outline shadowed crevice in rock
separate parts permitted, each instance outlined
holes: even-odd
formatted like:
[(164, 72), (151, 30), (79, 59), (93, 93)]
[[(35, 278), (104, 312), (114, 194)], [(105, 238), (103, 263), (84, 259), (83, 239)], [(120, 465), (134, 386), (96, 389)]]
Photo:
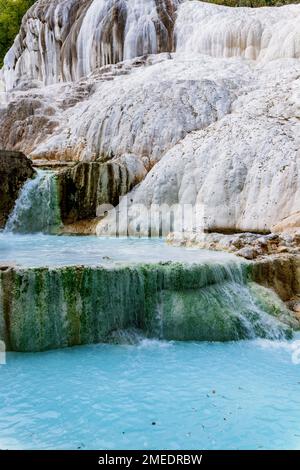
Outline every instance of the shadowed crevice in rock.
[(95, 162), (81, 162), (72, 167), (58, 173), (57, 177), (62, 221), (66, 224), (72, 224), (78, 221), (87, 219), (88, 220), (99, 216), (99, 207), (103, 204), (108, 204), (114, 207), (118, 205), (120, 197), (128, 193), (139, 181), (144, 175), (143, 167), (140, 162), (140, 175), (130, 169), (130, 163), (127, 159), (127, 165), (119, 161), (114, 161), (105, 163)]
[(32, 178), (34, 174), (34, 170), (30, 161), (23, 153), (0, 150), (0, 229), (4, 227), (17, 199), (20, 190), (28, 178)]

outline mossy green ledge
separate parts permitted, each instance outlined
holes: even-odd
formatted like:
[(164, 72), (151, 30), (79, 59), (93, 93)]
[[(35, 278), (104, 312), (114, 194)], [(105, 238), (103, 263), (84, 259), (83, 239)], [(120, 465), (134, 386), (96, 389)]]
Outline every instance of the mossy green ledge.
[(0, 270), (0, 339), (5, 342), (7, 350), (29, 352), (109, 341), (115, 331), (137, 328), (147, 336), (170, 340), (225, 341), (256, 337), (279, 338), (291, 337), (292, 329), (298, 325), (284, 304), (274, 292), (251, 281), (252, 264), (245, 262), (223, 264), (193, 264), (169, 263), (102, 266), (79, 266), (30, 268), (4, 267)]

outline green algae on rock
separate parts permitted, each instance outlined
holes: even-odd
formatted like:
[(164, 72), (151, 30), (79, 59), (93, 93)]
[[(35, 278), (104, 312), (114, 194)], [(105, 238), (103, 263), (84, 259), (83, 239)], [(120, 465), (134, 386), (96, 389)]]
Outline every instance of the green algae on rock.
[(129, 266), (97, 267), (74, 266), (57, 268), (11, 268), (0, 272), (0, 338), (5, 341), (9, 350), (20, 351), (37, 351), (91, 343), (108, 342), (115, 332), (127, 330), (131, 328), (141, 331), (147, 336), (171, 340), (192, 340), (223, 341), (257, 337), (278, 338), (291, 337), (293, 328), (298, 325), (284, 305), (273, 292), (253, 284), (249, 285), (249, 263), (233, 263), (222, 264), (199, 264), (189, 265), (177, 263), (138, 264)]

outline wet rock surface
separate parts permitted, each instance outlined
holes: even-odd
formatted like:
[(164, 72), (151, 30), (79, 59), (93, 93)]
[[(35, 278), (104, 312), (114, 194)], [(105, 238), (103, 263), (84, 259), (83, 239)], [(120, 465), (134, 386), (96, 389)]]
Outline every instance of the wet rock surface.
[(265, 235), (259, 234), (247, 233), (231, 234), (233, 235), (216, 233), (188, 234), (181, 236), (174, 234), (170, 234), (168, 238), (170, 244), (207, 249), (225, 251), (236, 254), (238, 256), (251, 261), (251, 275), (253, 280), (257, 283), (265, 287), (273, 289), (291, 311), (296, 319), (300, 321), (300, 234), (299, 230), (294, 233), (273, 233)]
[(295, 256), (295, 255), (284, 254), (282, 255), (273, 255), (256, 260), (253, 264), (253, 277), (256, 282), (267, 287), (273, 288), (280, 298), (286, 302), (288, 307), (295, 312), (294, 306), (297, 307), (297, 299), (300, 294), (300, 255)]
[[(106, 211), (101, 215), (101, 205), (117, 206), (119, 202), (119, 198), (131, 190), (145, 175), (145, 169), (141, 162), (133, 156), (128, 155), (120, 159), (105, 163), (97, 162), (81, 162), (68, 169), (59, 172), (57, 178), (60, 197), (61, 216), (64, 224), (73, 224), (78, 221), (95, 219), (98, 215), (103, 217)], [(85, 231), (86, 227), (80, 225), (72, 228), (77, 232), (82, 233), (81, 230)]]
[(0, 150), (0, 229), (4, 227), (9, 215), (13, 208), (21, 188), (28, 178), (31, 178), (34, 174), (34, 170), (30, 161), (23, 153)]
[(184, 235), (173, 233), (168, 236), (168, 242), (172, 244), (184, 246), (197, 246), (198, 248), (225, 251), (232, 253), (249, 260), (253, 260), (268, 255), (278, 255), (283, 254), (300, 255), (300, 226), (295, 233), (272, 233), (268, 234), (242, 233), (233, 234), (211, 233), (185, 233)]

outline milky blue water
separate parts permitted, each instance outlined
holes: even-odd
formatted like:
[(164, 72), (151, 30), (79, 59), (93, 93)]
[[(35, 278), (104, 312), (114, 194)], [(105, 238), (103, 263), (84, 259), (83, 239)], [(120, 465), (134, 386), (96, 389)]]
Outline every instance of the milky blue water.
[(235, 256), (225, 253), (181, 247), (169, 246), (160, 238), (120, 238), (88, 236), (58, 236), (38, 234), (29, 234), (25, 235), (6, 233), (0, 233), (0, 262), (12, 263), (28, 267), (78, 264), (91, 265), (100, 265), (130, 263), (153, 263), (171, 261), (190, 263), (218, 262), (229, 260), (239, 260)]
[[(0, 449), (250, 449), (300, 449), (300, 340), (300, 335), (290, 342), (258, 340), (229, 343), (183, 343), (142, 340), (136, 345), (93, 345), (41, 353), (7, 353), (7, 365), (0, 365)], [(10, 262), (25, 266), (44, 266), (80, 264), (88, 265), (167, 261), (196, 262), (218, 262), (236, 258), (229, 255), (205, 251), (166, 246), (161, 239), (111, 239), (92, 237), (0, 234), (0, 263)]]
[(300, 449), (300, 371), (297, 337), (293, 342), (272, 342), (260, 340), (221, 344), (217, 343), (171, 343), (145, 340), (134, 346), (97, 345), (80, 347), (43, 353), (27, 354), (10, 353), (7, 357), (7, 364), (0, 367), (0, 448), (37, 449), (252, 449)]

